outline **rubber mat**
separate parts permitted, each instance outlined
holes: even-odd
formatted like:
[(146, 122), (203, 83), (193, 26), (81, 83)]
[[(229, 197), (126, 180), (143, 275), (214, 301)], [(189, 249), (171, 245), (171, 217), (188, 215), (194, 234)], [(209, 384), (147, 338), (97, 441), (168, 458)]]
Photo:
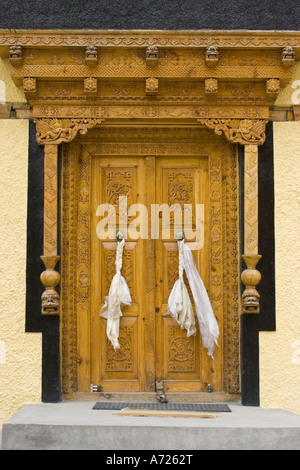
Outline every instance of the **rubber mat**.
[(97, 410), (120, 410), (126, 408), (137, 409), (160, 410), (187, 411), (196, 411), (219, 412), (231, 412), (231, 410), (227, 404), (219, 403), (169, 403), (141, 403), (139, 402), (135, 403), (113, 402), (109, 403), (105, 402), (96, 402), (92, 409)]

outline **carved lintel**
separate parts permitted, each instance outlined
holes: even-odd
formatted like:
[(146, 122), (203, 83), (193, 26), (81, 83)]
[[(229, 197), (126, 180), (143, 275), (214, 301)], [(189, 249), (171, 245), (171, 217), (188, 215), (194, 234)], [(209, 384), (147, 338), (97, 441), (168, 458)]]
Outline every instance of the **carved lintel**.
[(71, 142), (76, 137), (78, 133), (83, 135), (87, 133), (89, 129), (91, 129), (104, 121), (103, 119), (95, 118), (53, 118), (39, 119), (39, 118), (35, 120), (37, 133), (36, 134), (37, 142), (42, 145), (49, 143), (58, 145), (63, 142)]
[(17, 66), (22, 65), (23, 61), (23, 58), (22, 47), (17, 45), (11, 45), (9, 49), (9, 58), (13, 66)]
[(145, 88), (146, 94), (149, 95), (154, 95), (158, 93), (159, 82), (157, 78), (152, 77), (147, 79), (146, 78)]
[(146, 61), (147, 65), (151, 65), (151, 66), (159, 64), (158, 63), (158, 59), (159, 55), (157, 46), (148, 46), (146, 50)]
[(241, 275), (241, 279), (243, 283), (246, 287), (242, 295), (242, 309), (243, 313), (257, 314), (260, 313), (260, 296), (256, 289), (256, 287), (259, 283), (261, 279), (261, 274), (256, 268), (257, 264), (261, 258), (261, 255), (255, 254), (257, 255), (242, 255), (242, 258), (246, 264), (247, 269), (243, 271)]
[(206, 50), (206, 65), (209, 67), (213, 67), (217, 65), (219, 57), (218, 47), (216, 46), (208, 46)]
[(294, 65), (295, 61), (295, 52), (293, 47), (289, 46), (285, 47), (284, 47), (282, 51), (281, 61), (282, 65), (286, 67), (290, 67)]
[(266, 120), (262, 119), (231, 119), (209, 118), (204, 119), (200, 118), (198, 122), (213, 130), (218, 135), (224, 135), (230, 143), (251, 144), (262, 145), (265, 141), (265, 132)]
[(59, 295), (55, 289), (60, 281), (60, 275), (55, 269), (55, 267), (60, 258), (60, 256), (53, 255), (55, 256), (47, 255), (49, 256), (41, 256), (41, 260), (42, 260), (45, 266), (46, 270), (41, 273), (40, 279), (45, 289), (43, 293), (41, 298), (42, 302), (41, 310), (42, 314), (55, 315), (59, 315), (59, 306), (60, 302)]

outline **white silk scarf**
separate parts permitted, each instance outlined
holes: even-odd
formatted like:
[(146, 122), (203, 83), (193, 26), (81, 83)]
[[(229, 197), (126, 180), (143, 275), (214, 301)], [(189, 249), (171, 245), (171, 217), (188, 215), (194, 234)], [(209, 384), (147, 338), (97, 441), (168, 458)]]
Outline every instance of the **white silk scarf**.
[(106, 330), (107, 336), (115, 349), (120, 349), (119, 338), (119, 328), (120, 318), (122, 315), (122, 309), (124, 305), (131, 305), (131, 297), (129, 289), (125, 279), (121, 274), (122, 262), (123, 249), (125, 242), (124, 238), (123, 240), (117, 242), (116, 259), (115, 263), (116, 265), (116, 272), (112, 280), (109, 291), (108, 296), (105, 296), (105, 301), (99, 315), (107, 320), (107, 325)]
[(209, 356), (213, 357), (214, 349), (219, 336), (219, 327), (210, 302), (206, 289), (196, 266), (193, 255), (189, 247), (184, 242), (184, 240), (178, 240), (179, 256), (179, 278), (175, 283), (169, 297), (168, 306), (169, 312), (182, 328), (187, 329), (187, 336), (196, 333), (193, 322), (194, 316), (192, 307), (188, 292), (182, 277), (182, 265), (186, 273), (193, 297), (203, 344), (207, 350)]
[(175, 282), (171, 292), (169, 296), (168, 303), (168, 312), (172, 317), (182, 328), (187, 330), (187, 337), (197, 334), (196, 333), (195, 319), (192, 305), (187, 288), (184, 282), (183, 275), (183, 247), (184, 241), (178, 241), (179, 257), (179, 278)]

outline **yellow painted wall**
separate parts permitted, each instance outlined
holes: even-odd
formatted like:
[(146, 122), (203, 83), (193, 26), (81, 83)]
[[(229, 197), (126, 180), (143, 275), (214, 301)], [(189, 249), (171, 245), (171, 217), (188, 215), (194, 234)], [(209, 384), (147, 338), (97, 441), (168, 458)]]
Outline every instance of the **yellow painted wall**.
[[(283, 408), (300, 414), (300, 292), (299, 288), (300, 282), (300, 121), (294, 122), (274, 122), (274, 173), (275, 195), (275, 236), (276, 332), (260, 332), (260, 394), (261, 406)], [(294, 81), (300, 80), (300, 62), (294, 66), (292, 81), (279, 95), (276, 102), (276, 106), (293, 106), (292, 94), (297, 90), (292, 86)]]
[[(0, 277), (1, 281), (0, 290), (0, 425), (26, 403), (31, 402), (41, 401), (41, 333), (25, 333), (25, 303), (26, 281), (26, 234), (27, 200), (28, 135), (28, 120), (0, 119), (0, 199), (1, 203), (0, 218)], [(9, 68), (7, 64), (0, 60), (0, 102), (8, 101), (19, 102), (25, 101), (22, 91), (15, 87), (9, 76)]]
[(275, 255), (276, 315), (276, 332), (260, 332), (260, 392), (261, 406), (283, 408), (300, 414), (300, 292), (299, 288), (300, 284), (300, 121), (295, 122), (274, 122), (274, 171), (275, 193)]

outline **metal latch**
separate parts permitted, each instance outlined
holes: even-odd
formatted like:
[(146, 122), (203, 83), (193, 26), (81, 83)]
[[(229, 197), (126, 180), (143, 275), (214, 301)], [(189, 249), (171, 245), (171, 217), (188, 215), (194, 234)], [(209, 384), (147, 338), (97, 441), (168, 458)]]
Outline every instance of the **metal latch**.
[(164, 390), (163, 379), (159, 378), (157, 379), (156, 380), (156, 387), (157, 399), (162, 403), (168, 403), (167, 399), (166, 398), (165, 392)]
[(102, 390), (102, 389), (101, 385), (96, 385), (90, 384), (90, 391), (93, 392), (101, 392)]

